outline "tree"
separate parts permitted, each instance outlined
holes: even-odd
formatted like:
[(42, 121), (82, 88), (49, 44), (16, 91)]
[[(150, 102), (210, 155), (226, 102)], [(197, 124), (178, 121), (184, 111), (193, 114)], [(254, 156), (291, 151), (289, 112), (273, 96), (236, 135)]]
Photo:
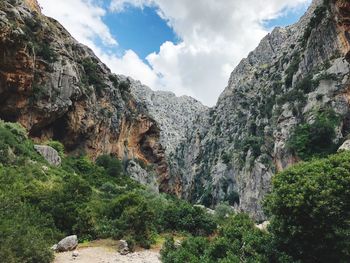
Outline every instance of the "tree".
[(273, 179), (273, 188), (271, 193), (267, 197), (265, 203), (266, 212), (270, 217), (271, 221), (270, 230), (274, 237), (277, 249), (284, 252), (293, 257), (295, 261), (306, 262), (350, 262), (350, 152), (345, 152), (340, 154), (331, 156), (327, 158), (299, 164), (276, 175)]

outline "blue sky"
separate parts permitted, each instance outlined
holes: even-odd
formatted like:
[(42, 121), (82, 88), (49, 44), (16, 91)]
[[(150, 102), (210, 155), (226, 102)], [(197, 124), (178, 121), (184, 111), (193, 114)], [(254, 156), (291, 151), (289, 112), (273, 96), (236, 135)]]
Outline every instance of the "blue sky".
[[(174, 43), (178, 43), (180, 39), (166, 21), (158, 15), (156, 7), (145, 7), (141, 8), (130, 6), (121, 13), (113, 13), (109, 12), (103, 19), (110, 29), (112, 34), (118, 41), (119, 45), (115, 52), (123, 52), (126, 50), (130, 49), (134, 51), (147, 63), (146, 57), (151, 53), (155, 52), (159, 52), (159, 48), (164, 42), (169, 41)], [(277, 26), (287, 26), (297, 22), (307, 9), (307, 4), (295, 9), (286, 9), (282, 11), (282, 15), (276, 18), (264, 21), (264, 27), (268, 30), (270, 30)]]
[(113, 36), (118, 39), (119, 47), (119, 51), (122, 51), (130, 49), (134, 51), (144, 60), (150, 53), (159, 51), (159, 47), (166, 41), (178, 42), (178, 38), (174, 31), (167, 24), (164, 20), (160, 18), (155, 7), (145, 7), (141, 9), (134, 7), (130, 7), (121, 13), (108, 13), (103, 19), (110, 29)]
[(217, 99), (226, 86), (230, 75), (235, 66), (256, 47), (264, 36), (276, 26), (285, 26), (296, 22), (305, 11), (311, 0), (248, 0), (242, 1), (232, 0), (90, 0), (38, 0), (42, 7), (43, 13), (56, 19), (80, 42), (90, 47), (101, 60), (115, 73), (129, 76), (156, 90), (164, 90), (171, 91), (178, 95), (189, 95), (209, 106), (215, 105)]

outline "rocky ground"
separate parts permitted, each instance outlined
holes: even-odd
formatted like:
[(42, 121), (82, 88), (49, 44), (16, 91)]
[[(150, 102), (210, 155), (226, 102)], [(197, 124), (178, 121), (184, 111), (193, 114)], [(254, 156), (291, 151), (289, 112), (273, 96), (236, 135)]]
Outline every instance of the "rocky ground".
[(76, 251), (78, 255), (74, 258), (72, 250), (71, 252), (56, 253), (54, 263), (69, 263), (73, 262), (82, 263), (147, 263), (161, 263), (160, 258), (159, 249), (143, 250), (137, 250), (136, 252), (125, 255), (120, 255), (117, 251), (116, 246), (112, 242), (98, 241), (93, 243), (86, 246), (79, 246)]

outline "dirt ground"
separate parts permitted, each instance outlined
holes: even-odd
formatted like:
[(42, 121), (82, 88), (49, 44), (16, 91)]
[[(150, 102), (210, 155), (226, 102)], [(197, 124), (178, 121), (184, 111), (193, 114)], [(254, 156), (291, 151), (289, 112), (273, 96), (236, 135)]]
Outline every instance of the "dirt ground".
[(81, 245), (75, 250), (79, 253), (77, 257), (72, 256), (73, 252), (71, 250), (70, 252), (56, 253), (54, 263), (70, 263), (74, 262), (79, 263), (161, 263), (159, 256), (159, 249), (145, 250), (139, 250), (133, 253), (125, 255), (121, 255), (117, 252), (117, 248), (116, 243), (112, 241), (105, 240), (103, 241), (97, 241), (85, 245)]

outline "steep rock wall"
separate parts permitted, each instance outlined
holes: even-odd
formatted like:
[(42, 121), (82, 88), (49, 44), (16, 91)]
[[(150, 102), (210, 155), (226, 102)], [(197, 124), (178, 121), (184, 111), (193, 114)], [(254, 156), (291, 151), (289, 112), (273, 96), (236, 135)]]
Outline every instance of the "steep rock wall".
[(315, 0), (305, 15), (294, 25), (284, 28), (276, 28), (262, 40), (258, 47), (244, 59), (240, 63), (232, 73), (227, 86), (213, 109), (208, 110), (207, 114), (202, 114), (188, 131), (187, 138), (177, 149), (176, 161), (170, 164), (170, 168), (173, 182), (178, 181), (182, 182), (182, 196), (195, 202), (201, 202), (211, 207), (222, 201), (228, 201), (238, 209), (249, 213), (259, 220), (263, 220), (262, 199), (270, 189), (271, 178), (273, 174), (301, 160), (290, 148), (288, 144), (291, 136), (297, 125), (314, 122), (318, 113), (331, 109), (341, 118), (336, 125), (334, 143), (340, 143), (349, 133), (349, 35), (349, 4), (345, 1), (325, 1)]
[(160, 130), (158, 124), (148, 113), (143, 106), (139, 105), (130, 91), (131, 82), (123, 77), (112, 74), (108, 68), (97, 58), (89, 48), (80, 44), (56, 21), (41, 14), (39, 6), (35, 0), (17, 1), (6, 0), (0, 2), (0, 118), (9, 121), (18, 121), (29, 130), (30, 135), (38, 141), (43, 141), (51, 138), (63, 142), (67, 150), (73, 154), (87, 154), (94, 158), (103, 153), (115, 155), (124, 160), (137, 159), (147, 164), (152, 164), (157, 174), (157, 178), (159, 185), (169, 175), (163, 147), (160, 143)]

